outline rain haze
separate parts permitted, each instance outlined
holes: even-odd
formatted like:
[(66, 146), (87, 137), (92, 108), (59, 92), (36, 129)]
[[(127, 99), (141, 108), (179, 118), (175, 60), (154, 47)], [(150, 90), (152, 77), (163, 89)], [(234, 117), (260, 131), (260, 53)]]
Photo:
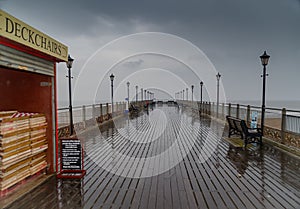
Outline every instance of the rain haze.
[[(110, 91), (109, 75), (113, 72), (115, 76), (116, 97), (117, 101), (124, 101), (127, 91), (126, 81), (130, 81), (130, 89), (132, 100), (137, 86), (140, 93), (142, 87), (157, 93), (155, 97), (162, 97), (168, 95), (172, 97), (177, 92), (187, 88), (191, 96), (190, 85), (195, 85), (195, 97), (199, 96), (199, 83), (202, 79), (207, 88), (204, 100), (215, 101), (215, 91), (216, 79), (205, 75), (207, 69), (212, 74), (220, 73), (222, 88), (224, 92), (222, 100), (233, 101), (260, 101), (262, 93), (262, 67), (259, 57), (266, 50), (271, 57), (267, 69), (267, 102), (277, 100), (286, 102), (300, 100), (300, 95), (296, 92), (300, 87), (300, 40), (300, 0), (254, 0), (250, 1), (238, 0), (197, 0), (187, 1), (159, 0), (145, 1), (138, 0), (116, 1), (112, 0), (106, 1), (87, 0), (83, 1), (44, 1), (0, 0), (1, 9), (67, 45), (71, 56), (75, 59), (72, 70), (75, 105), (109, 101)], [(57, 68), (57, 83), (59, 106), (67, 106), (68, 100), (68, 84), (66, 76), (67, 70), (65, 63), (58, 63)], [(191, 68), (195, 63), (193, 59), (200, 63), (199, 69)], [(194, 50), (199, 48), (199, 54)], [(168, 35), (170, 39), (164, 40)]]

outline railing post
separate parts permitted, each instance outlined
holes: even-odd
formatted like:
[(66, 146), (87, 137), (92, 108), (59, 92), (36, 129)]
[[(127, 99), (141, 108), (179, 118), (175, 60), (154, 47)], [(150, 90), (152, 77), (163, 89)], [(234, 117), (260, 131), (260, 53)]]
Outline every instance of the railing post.
[(211, 115), (211, 102), (209, 102), (209, 115)]
[(223, 101), (222, 106), (222, 119), (226, 118), (225, 117), (225, 105)]
[(281, 143), (284, 144), (285, 144), (285, 139), (286, 123), (286, 108), (284, 108), (282, 109), (281, 122)]
[(82, 115), (83, 125), (85, 129), (86, 127), (86, 108), (84, 104), (82, 107)]
[(101, 104), (99, 104), (99, 113), (98, 118), (100, 118), (101, 114)]
[(231, 116), (231, 103), (229, 103), (228, 106), (228, 115)]
[(108, 116), (109, 114), (109, 105), (110, 104), (106, 103), (106, 112)]
[(103, 106), (104, 105), (100, 104), (100, 116), (103, 116)]
[(92, 108), (92, 118), (95, 119), (96, 118), (95, 115), (95, 105), (93, 103)]
[(240, 106), (241, 105), (237, 104), (236, 113), (236, 117), (239, 118), (241, 118), (239, 116), (239, 112)]
[(118, 102), (115, 102), (115, 109), (114, 107), (115, 115), (119, 114), (118, 113)]
[(251, 113), (250, 105), (247, 105), (247, 114), (246, 119), (248, 125), (250, 122), (250, 111)]

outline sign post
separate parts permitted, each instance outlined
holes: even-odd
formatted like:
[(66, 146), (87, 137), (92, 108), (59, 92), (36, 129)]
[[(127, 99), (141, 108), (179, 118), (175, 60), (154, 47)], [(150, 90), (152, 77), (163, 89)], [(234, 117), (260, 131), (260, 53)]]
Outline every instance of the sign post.
[(70, 138), (68, 139), (61, 139), (60, 142), (61, 142), (60, 146), (61, 150), (60, 155), (60, 171), (58, 175), (58, 178), (81, 178), (85, 175), (86, 171), (84, 169), (83, 162), (83, 148), (82, 148), (80, 140), (75, 138)]

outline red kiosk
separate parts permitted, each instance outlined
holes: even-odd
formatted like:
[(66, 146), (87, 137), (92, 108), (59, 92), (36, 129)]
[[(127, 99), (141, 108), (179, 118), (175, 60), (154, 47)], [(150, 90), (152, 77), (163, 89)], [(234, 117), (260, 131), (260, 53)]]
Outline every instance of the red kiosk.
[[(35, 175), (40, 170), (46, 167), (47, 173), (57, 173), (58, 167), (57, 107), (56, 94), (56, 62), (66, 62), (68, 59), (68, 47), (5, 12), (0, 10), (0, 110), (0, 191), (8, 188), (29, 176)], [(22, 176), (16, 176), (22, 173)]]

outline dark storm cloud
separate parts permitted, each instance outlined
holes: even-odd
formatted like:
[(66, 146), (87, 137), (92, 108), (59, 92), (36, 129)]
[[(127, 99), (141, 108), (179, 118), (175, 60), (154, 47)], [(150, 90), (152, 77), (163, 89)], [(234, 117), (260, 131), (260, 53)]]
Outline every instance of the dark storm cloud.
[[(222, 80), (230, 98), (238, 97), (260, 99), (260, 79), (261, 67), (259, 61), (259, 55), (266, 49), (271, 55), (269, 67), (270, 71), (269, 82), (270, 94), (275, 100), (278, 96), (283, 97), (295, 98), (289, 90), (299, 88), (298, 84), (300, 52), (300, 29), (299, 25), (300, 19), (300, 0), (192, 0), (186, 1), (164, 0), (112, 0), (60, 1), (56, 0), (46, 1), (0, 0), (0, 6), (6, 11), (48, 34), (56, 38), (69, 46), (76, 59), (77, 66), (82, 66), (85, 60), (96, 50), (110, 41), (122, 36), (138, 32), (155, 31), (174, 34), (190, 41), (198, 47), (203, 50), (222, 75)], [(246, 96), (235, 86), (237, 76), (244, 84), (244, 88), (249, 90)], [(279, 86), (283, 77), (290, 81), (286, 84)]]

